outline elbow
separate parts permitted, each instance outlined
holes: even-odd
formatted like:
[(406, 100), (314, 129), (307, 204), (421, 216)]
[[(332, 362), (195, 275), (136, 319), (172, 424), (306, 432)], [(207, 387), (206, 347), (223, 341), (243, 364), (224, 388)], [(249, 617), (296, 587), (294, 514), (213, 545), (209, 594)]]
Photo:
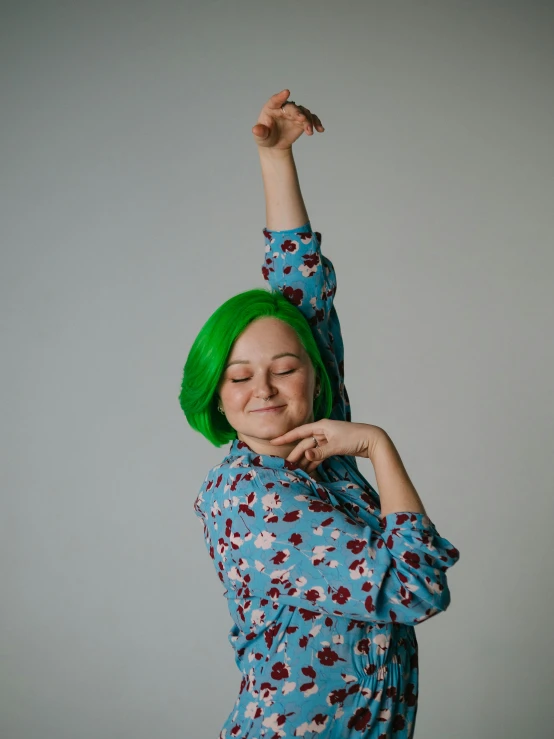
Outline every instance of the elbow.
[(411, 583), (401, 584), (395, 597), (391, 598), (389, 614), (392, 621), (406, 625), (414, 626), (427, 620), (447, 610), (451, 601), (450, 591), (445, 577), (440, 578), (438, 582), (426, 576), (420, 580)]
[(415, 622), (420, 623), (447, 610), (451, 601), (450, 591), (446, 579), (442, 583), (438, 584), (434, 583), (432, 590), (427, 590), (422, 596), (422, 602), (426, 607), (425, 611)]

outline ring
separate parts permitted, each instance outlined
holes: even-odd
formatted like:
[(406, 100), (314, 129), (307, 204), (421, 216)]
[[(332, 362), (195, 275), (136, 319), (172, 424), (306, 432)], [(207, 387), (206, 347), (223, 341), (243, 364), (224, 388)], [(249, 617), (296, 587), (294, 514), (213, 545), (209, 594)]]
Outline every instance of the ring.
[(319, 448), (319, 444), (315, 436), (312, 436), (312, 437), (314, 441), (316, 449), (318, 446)]

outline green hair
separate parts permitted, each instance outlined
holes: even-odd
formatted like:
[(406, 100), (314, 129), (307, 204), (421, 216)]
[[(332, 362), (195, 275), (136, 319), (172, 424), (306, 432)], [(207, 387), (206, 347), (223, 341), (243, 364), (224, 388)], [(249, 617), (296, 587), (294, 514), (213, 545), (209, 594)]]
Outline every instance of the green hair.
[(320, 387), (320, 393), (314, 400), (314, 420), (329, 417), (332, 407), (332, 389), (321, 355), (307, 320), (297, 307), (292, 304), (279, 292), (269, 292), (263, 289), (253, 289), (234, 296), (221, 305), (210, 317), (199, 332), (190, 350), (185, 364), (179, 402), (190, 426), (202, 434), (215, 446), (220, 446), (237, 438), (236, 430), (229, 424), (226, 417), (217, 410), (218, 398), (217, 391), (232, 345), (250, 323), (260, 318), (269, 317), (277, 318), (290, 326), (296, 333), (310, 359)]

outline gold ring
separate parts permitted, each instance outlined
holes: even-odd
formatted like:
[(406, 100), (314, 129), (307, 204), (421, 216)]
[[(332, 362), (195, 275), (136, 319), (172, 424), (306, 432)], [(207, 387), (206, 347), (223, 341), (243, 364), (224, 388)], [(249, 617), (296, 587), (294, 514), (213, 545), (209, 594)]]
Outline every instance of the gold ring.
[(312, 437), (314, 441), (316, 449), (318, 446), (319, 448), (319, 444), (315, 436), (312, 436)]

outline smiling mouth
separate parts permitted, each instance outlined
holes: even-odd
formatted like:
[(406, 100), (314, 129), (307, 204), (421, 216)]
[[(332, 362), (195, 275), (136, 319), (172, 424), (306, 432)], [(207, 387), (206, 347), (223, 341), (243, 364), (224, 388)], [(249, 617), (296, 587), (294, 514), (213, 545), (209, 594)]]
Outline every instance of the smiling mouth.
[(266, 408), (258, 409), (250, 412), (254, 412), (261, 413), (259, 412), (265, 413), (269, 412), (269, 413), (278, 411), (286, 406), (282, 405), (279, 406), (270, 407)]

